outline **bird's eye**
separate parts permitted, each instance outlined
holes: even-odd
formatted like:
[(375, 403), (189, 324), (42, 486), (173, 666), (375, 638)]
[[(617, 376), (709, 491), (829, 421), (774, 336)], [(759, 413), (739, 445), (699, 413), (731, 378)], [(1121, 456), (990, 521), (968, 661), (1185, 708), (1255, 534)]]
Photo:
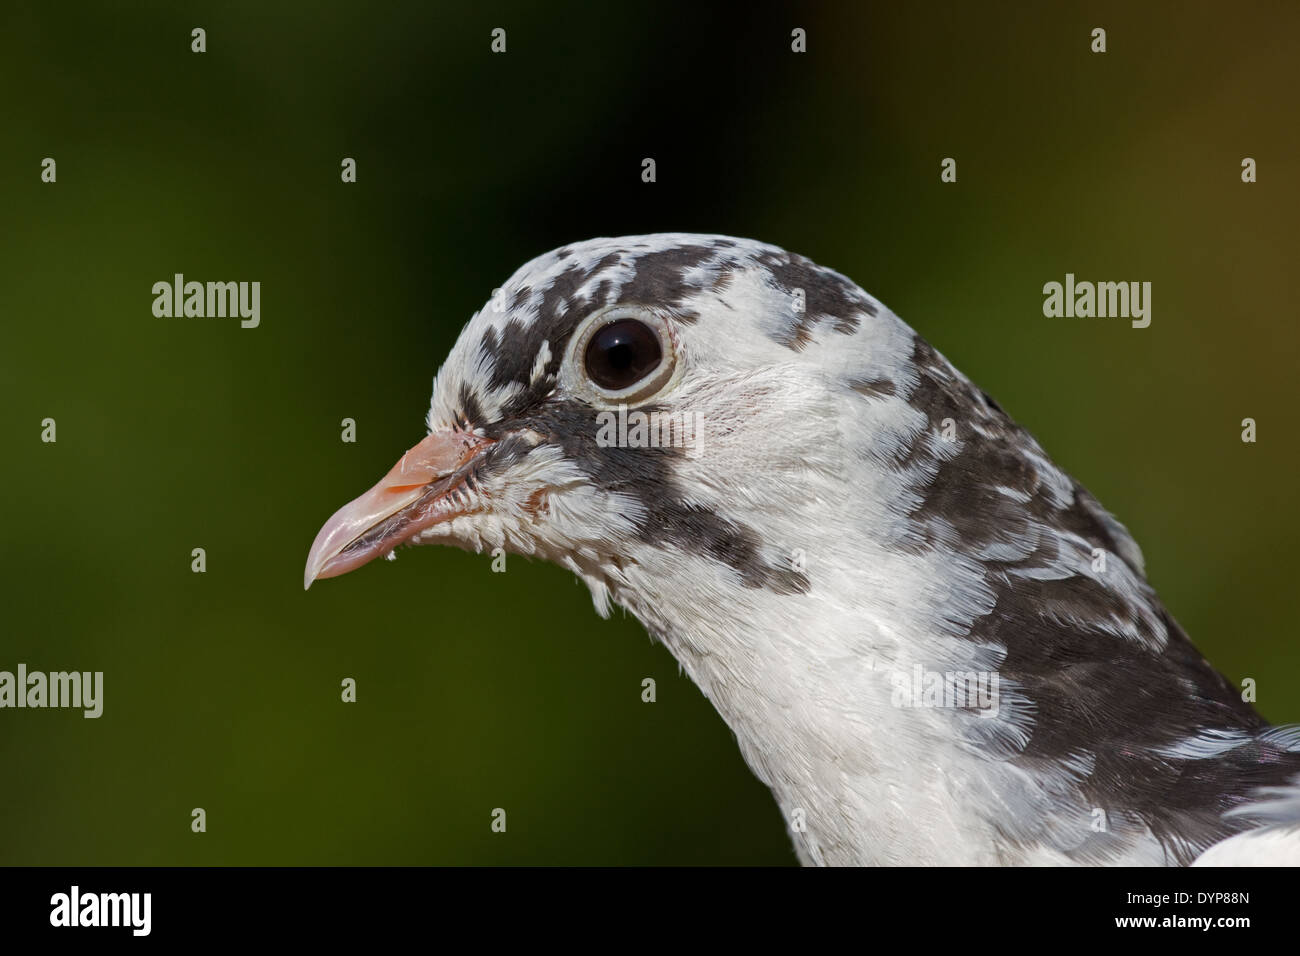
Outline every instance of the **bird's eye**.
[(586, 347), (584, 359), (587, 374), (598, 387), (612, 392), (625, 390), (635, 385), (661, 366), (663, 351), (657, 332), (637, 319), (623, 318), (605, 325), (592, 334)]
[(668, 318), (656, 310), (637, 303), (617, 303), (593, 312), (580, 321), (569, 340), (560, 373), (560, 385), (568, 394), (579, 396), (596, 407), (629, 406), (662, 396), (674, 383), (680, 370), (680, 348), (677, 334)]

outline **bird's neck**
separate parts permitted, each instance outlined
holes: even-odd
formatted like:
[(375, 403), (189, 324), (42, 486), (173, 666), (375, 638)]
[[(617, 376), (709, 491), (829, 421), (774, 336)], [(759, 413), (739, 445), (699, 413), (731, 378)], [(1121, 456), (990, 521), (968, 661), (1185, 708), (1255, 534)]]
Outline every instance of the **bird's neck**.
[(615, 594), (661, 639), (732, 729), (748, 766), (772, 789), (802, 861), (817, 864), (1003, 865), (1108, 862), (1159, 864), (1189, 862), (1199, 846), (1171, 846), (1170, 833), (1186, 832), (1203, 846), (1232, 832), (1221, 819), (1230, 766), (1218, 772), (1212, 755), (1192, 767), (1199, 789), (1182, 807), (1155, 808), (1156, 819), (1169, 827), (1165, 833), (1128, 807), (1158, 805), (1163, 794), (1122, 792), (1130, 783), (1159, 777), (1145, 772), (1143, 760), (1165, 772), (1169, 755), (1155, 751), (1130, 753), (1132, 779), (1105, 777), (1111, 791), (1097, 792), (1104, 747), (1119, 745), (1090, 737), (1088, 721), (1078, 720), (1076, 741), (1059, 754), (1034, 756), (1034, 702), (1044, 688), (1010, 682), (998, 671), (1005, 650), (944, 631), (943, 608), (956, 600), (909, 557), (858, 540), (855, 559), (807, 569), (821, 586), (799, 598), (748, 587), (726, 602), (702, 586), (716, 570), (677, 558), (652, 571), (667, 590), (654, 594)]
[[(947, 864), (1007, 862), (990, 809), (1002, 799), (995, 767), (976, 745), (959, 739), (956, 723), (965, 722), (968, 736), (985, 731), (977, 723), (998, 719), (944, 712), (944, 683), (957, 667), (973, 670), (974, 661), (944, 654), (939, 642), (909, 640), (912, 623), (880, 611), (868, 619), (859, 614), (817, 613), (796, 621), (773, 606), (761, 611), (747, 601), (745, 610), (716, 603), (675, 620), (661, 608), (648, 622), (734, 732), (747, 764), (773, 792), (802, 861), (817, 864)], [(975, 681), (973, 703), (998, 688)], [(766, 602), (751, 594), (759, 608)]]

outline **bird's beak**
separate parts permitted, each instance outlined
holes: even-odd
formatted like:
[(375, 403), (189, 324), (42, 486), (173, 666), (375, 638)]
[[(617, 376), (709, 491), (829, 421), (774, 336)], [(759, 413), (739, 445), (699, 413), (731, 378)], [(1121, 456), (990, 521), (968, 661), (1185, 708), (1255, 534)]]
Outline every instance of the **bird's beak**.
[(437, 430), (408, 451), (377, 485), (336, 512), (319, 531), (309, 553), (303, 586), (308, 589), (314, 580), (341, 575), (387, 553), (427, 528), (466, 512), (457, 503), (455, 493), (463, 486), (470, 462), (492, 441), (466, 432)]

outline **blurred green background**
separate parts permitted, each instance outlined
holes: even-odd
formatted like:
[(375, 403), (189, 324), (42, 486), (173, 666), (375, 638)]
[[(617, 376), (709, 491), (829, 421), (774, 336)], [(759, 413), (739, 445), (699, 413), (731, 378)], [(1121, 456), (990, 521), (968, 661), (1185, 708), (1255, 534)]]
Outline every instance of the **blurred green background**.
[[(304, 557), (323, 519), (382, 475), (422, 434), (432, 377), (463, 323), (523, 261), (573, 239), (668, 230), (723, 232), (774, 242), (848, 274), (893, 308), (990, 393), (1135, 532), (1164, 601), (1213, 662), (1235, 680), (1254, 676), (1266, 716), (1300, 721), (1300, 650), (1295, 639), (1297, 259), (1299, 11), (1295, 4), (849, 5), (711, 13), (701, 5), (214, 3), (51, 4), (10, 2), (2, 19), (0, 444), (7, 506), (0, 524), (0, 669), (105, 671), (105, 713), (94, 721), (75, 711), (0, 710), (0, 862), (30, 864), (793, 863), (781, 817), (711, 707), (631, 618), (600, 621), (570, 573), (519, 558), (494, 575), (488, 557), (426, 547), (302, 592)], [(1153, 324), (1043, 318), (1041, 286), (1065, 276), (1153, 282)], [(195, 280), (260, 280), (262, 326), (243, 331), (233, 319), (155, 319), (151, 286), (178, 271)], [(339, 703), (342, 678), (358, 680), (358, 703)], [(1258, 160), (1259, 183), (1240, 182), (1242, 157)], [(507, 54), (489, 52), (491, 28), (507, 29)], [(358, 160), (358, 183), (340, 183), (342, 157)], [(807, 29), (808, 53), (790, 53), (791, 28)], [(940, 183), (939, 162), (957, 158), (958, 183)], [(1094, 26), (1108, 30), (1108, 53), (1089, 52)], [(208, 832), (190, 833), (191, 808), (207, 809)], [(1259, 421), (1257, 445), (1238, 438), (1245, 416)], [(640, 702), (642, 678), (658, 680), (658, 703)], [(489, 831), (494, 807), (508, 810), (508, 833)], [(658, 160), (658, 183), (639, 181), (645, 156)], [(58, 444), (40, 442), (44, 417), (57, 419)], [(340, 442), (342, 418), (358, 421), (358, 442)], [(193, 547), (207, 549), (207, 573), (190, 572)], [(207, 53), (189, 51), (194, 26), (207, 30)], [(57, 184), (39, 180), (45, 156), (57, 159)]]

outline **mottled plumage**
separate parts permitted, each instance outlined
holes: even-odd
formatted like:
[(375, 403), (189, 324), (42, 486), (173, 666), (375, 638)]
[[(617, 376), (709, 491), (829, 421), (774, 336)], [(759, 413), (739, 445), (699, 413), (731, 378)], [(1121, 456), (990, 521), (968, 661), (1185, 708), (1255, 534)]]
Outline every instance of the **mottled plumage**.
[[(1054, 465), (1030, 435), (900, 319), (845, 277), (773, 246), (720, 236), (667, 234), (593, 240), (558, 249), (523, 266), (467, 326), (436, 378), (426, 437), (377, 488), (330, 520), (309, 557), (307, 580), (342, 573), (402, 543), (437, 542), (540, 556), (569, 568), (590, 587), (598, 613), (622, 604), (665, 644), (733, 729), (747, 762), (776, 795), (802, 861), (812, 863), (1004, 864), (1079, 863), (1185, 864), (1232, 834), (1265, 826), (1214, 851), (1225, 858), (1241, 847), (1296, 858), (1300, 840), (1300, 728), (1271, 728), (1191, 644), (1147, 583), (1139, 546), (1084, 488)], [(656, 330), (673, 366), (664, 386), (633, 401), (618, 400), (589, 380), (580, 347), (596, 329), (626, 314)], [(621, 404), (648, 412), (696, 414), (705, 425), (701, 447), (611, 447), (601, 441), (598, 415)], [(898, 686), (911, 673), (996, 675), (997, 707), (900, 705)]]

